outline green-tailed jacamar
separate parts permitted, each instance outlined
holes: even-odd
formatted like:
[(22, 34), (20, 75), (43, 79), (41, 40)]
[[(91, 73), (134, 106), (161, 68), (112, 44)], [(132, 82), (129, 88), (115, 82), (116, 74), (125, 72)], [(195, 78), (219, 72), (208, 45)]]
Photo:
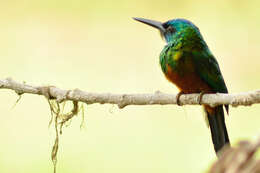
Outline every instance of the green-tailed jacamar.
[[(179, 98), (181, 94), (196, 93), (201, 93), (201, 98), (204, 93), (228, 93), (228, 91), (223, 78), (218, 64), (215, 58), (209, 49), (198, 28), (194, 24), (187, 20), (183, 19), (178, 19), (170, 20), (164, 23), (159, 22), (157, 21), (140, 18), (134, 18), (135, 20), (159, 29), (160, 33), (167, 43), (160, 55), (160, 62), (161, 68), (167, 79), (178, 87), (180, 91), (177, 97), (178, 104), (179, 102)], [(213, 108), (207, 105), (202, 105), (206, 113), (211, 132), (212, 139), (216, 153), (225, 145), (230, 143), (225, 123), (224, 116), (223, 105), (218, 106)], [(226, 110), (228, 114), (228, 105), (225, 105)]]

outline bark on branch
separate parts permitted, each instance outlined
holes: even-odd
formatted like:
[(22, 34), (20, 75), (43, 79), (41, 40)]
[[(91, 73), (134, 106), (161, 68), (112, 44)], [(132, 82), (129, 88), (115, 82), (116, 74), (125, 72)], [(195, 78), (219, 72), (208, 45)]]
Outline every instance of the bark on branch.
[(211, 173), (260, 173), (260, 160), (256, 156), (260, 146), (260, 139), (259, 139), (255, 142), (245, 141), (241, 141), (235, 146), (231, 148), (228, 147), (223, 149), (220, 158), (213, 164), (208, 172)]
[[(60, 89), (54, 86), (32, 86), (24, 83), (20, 83), (15, 81), (10, 78), (6, 78), (8, 79), (0, 80), (0, 89), (10, 89), (14, 91), (19, 95), (26, 93), (33, 94), (42, 95), (46, 97), (51, 99), (55, 99), (59, 102), (65, 101), (67, 100), (85, 102), (83, 103), (92, 104), (96, 103), (105, 104), (117, 104), (119, 108), (122, 108), (129, 105), (152, 105), (156, 104), (159, 105), (176, 104), (176, 94), (167, 94), (157, 91), (153, 94), (122, 94), (100, 93), (92, 93), (79, 90), (80, 89), (68, 90)], [(231, 94), (223, 94), (219, 93), (215, 94), (205, 94), (202, 99), (201, 103), (209, 105), (213, 107), (219, 105), (224, 104), (228, 104), (234, 106), (240, 106), (238, 105), (248, 106), (254, 104), (260, 103), (260, 90), (256, 90), (258, 91), (253, 91), (241, 93)], [(187, 94), (180, 97), (180, 103), (183, 105), (199, 105), (199, 94)]]

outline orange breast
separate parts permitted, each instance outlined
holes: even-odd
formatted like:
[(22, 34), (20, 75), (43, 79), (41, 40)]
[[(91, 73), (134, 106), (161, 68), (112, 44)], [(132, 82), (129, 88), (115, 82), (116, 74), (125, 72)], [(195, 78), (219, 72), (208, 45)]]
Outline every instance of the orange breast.
[[(192, 69), (192, 66), (186, 67), (188, 66), (186, 66), (182, 68), (187, 70), (181, 75), (174, 71), (172, 69), (168, 64), (167, 66), (167, 72), (165, 75), (168, 80), (176, 85), (179, 89), (181, 91), (187, 94), (192, 93), (198, 93), (203, 92), (208, 93), (212, 93), (212, 91), (210, 87), (194, 72), (196, 71)], [(207, 105), (203, 105), (207, 112), (209, 112), (212, 116), (214, 113), (215, 109)]]
[[(201, 79), (196, 73), (191, 70), (182, 73), (182, 75), (181, 75), (174, 71), (172, 69), (168, 64), (167, 66), (167, 72), (165, 75), (168, 80), (176, 85), (179, 89), (185, 93), (199, 93), (203, 91), (204, 92), (208, 93), (212, 92), (212, 91), (208, 85), (203, 81)], [(188, 68), (183, 68), (186, 69)]]

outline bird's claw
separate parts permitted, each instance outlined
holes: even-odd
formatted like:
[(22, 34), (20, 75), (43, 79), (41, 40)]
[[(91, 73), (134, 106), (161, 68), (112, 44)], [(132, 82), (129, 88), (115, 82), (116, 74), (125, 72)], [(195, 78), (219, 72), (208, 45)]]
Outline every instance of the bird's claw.
[(198, 102), (201, 106), (202, 99), (204, 95), (205, 93), (206, 95), (206, 93), (202, 91), (202, 93), (201, 91), (198, 98)]
[(176, 102), (178, 106), (182, 106), (180, 102), (180, 96), (185, 93), (182, 91), (181, 91), (177, 94), (176, 98)]

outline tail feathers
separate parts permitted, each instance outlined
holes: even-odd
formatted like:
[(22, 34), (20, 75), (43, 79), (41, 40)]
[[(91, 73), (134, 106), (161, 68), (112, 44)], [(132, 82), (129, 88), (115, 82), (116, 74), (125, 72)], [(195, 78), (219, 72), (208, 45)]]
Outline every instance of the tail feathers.
[(210, 127), (212, 140), (216, 154), (219, 150), (221, 150), (224, 145), (229, 145), (229, 139), (225, 123), (223, 108), (223, 106), (218, 106), (214, 108), (214, 111), (207, 111), (207, 109), (204, 110), (206, 111), (209, 124)]

